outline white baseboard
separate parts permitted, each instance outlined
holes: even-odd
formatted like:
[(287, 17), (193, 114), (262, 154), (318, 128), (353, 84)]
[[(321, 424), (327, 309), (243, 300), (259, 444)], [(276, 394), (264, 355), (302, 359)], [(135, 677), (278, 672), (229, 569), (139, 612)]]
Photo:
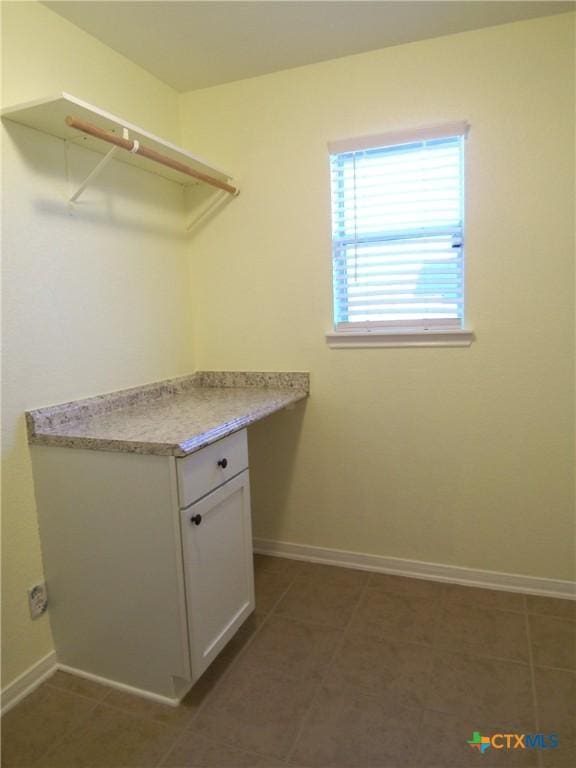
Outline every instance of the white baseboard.
[[(576, 600), (576, 583), (568, 580), (558, 580), (519, 574), (513, 574), (383, 556), (263, 539), (254, 539), (254, 552), (293, 559), (340, 566), (375, 572), (381, 572), (404, 576), (492, 589)], [(179, 705), (179, 699), (167, 697), (127, 685), (58, 663), (54, 650), (41, 659), (3, 689), (1, 693), (1, 713), (4, 714), (51, 676), (57, 669), (147, 699), (172, 706)]]
[(340, 566), (369, 571), (387, 573), (404, 576), (450, 583), (560, 598), (576, 599), (576, 582), (483, 570), (390, 557), (263, 539), (254, 539), (253, 546), (256, 553), (280, 556), (287, 558)]
[(57, 662), (56, 653), (53, 651), (37, 662), (1, 691), (1, 714), (3, 715), (31, 693), (58, 670), (125, 692), (160, 703), (175, 707), (179, 705), (181, 699), (168, 697), (134, 687), (68, 666)]
[(35, 689), (55, 672), (57, 668), (56, 652), (52, 651), (33, 665), (3, 689), (1, 693), (1, 713), (4, 714), (7, 712)]
[(175, 707), (179, 705), (181, 699), (168, 697), (138, 688), (77, 669), (63, 664), (57, 663), (57, 669), (75, 676), (83, 678), (117, 690), (160, 703)]

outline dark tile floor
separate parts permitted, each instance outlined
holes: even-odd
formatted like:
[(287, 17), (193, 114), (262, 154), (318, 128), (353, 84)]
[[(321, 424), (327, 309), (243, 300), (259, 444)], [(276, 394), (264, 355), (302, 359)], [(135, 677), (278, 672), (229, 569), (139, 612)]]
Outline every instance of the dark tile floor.
[[(576, 602), (485, 590), (256, 556), (257, 611), (177, 709), (157, 704), (58, 672), (2, 719), (3, 768), (156, 768), (292, 767), (297, 768), (467, 768), (471, 766), (538, 766), (544, 768), (576, 765)], [(467, 744), (473, 733), (558, 733), (559, 749), (488, 750), (482, 755)]]

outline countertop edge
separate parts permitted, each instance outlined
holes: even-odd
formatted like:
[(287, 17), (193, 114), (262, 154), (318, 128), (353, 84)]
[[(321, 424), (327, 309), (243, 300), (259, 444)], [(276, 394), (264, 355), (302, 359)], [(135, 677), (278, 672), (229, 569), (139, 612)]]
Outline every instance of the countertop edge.
[(281, 404), (264, 407), (252, 412), (248, 415), (239, 417), (231, 421), (226, 422), (218, 427), (201, 434), (200, 436), (188, 440), (178, 445), (181, 452), (174, 454), (179, 457), (184, 457), (190, 455), (200, 449), (248, 426), (268, 416), (294, 405), (299, 402), (308, 398), (308, 392), (303, 392), (299, 393), (295, 392), (294, 395)]

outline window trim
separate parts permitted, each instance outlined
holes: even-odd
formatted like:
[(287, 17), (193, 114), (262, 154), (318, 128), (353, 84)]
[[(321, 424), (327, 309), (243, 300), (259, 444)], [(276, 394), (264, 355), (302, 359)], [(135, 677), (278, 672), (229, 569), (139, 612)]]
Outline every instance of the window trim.
[(466, 121), (455, 121), (449, 123), (437, 124), (430, 126), (421, 126), (416, 128), (389, 132), (360, 137), (337, 140), (328, 142), (328, 149), (330, 154), (336, 154), (392, 146), (401, 144), (435, 139), (455, 135), (461, 135), (466, 139), (470, 129), (470, 124)]
[(476, 339), (474, 331), (470, 329), (452, 329), (423, 331), (421, 330), (397, 329), (388, 331), (377, 330), (373, 331), (360, 330), (350, 331), (332, 331), (325, 334), (327, 345), (335, 349), (394, 347), (469, 347)]

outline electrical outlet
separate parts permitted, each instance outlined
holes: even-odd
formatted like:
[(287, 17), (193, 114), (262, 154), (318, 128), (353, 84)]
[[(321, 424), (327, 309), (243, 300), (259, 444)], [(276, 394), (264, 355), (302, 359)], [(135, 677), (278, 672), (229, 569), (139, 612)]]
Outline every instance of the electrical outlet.
[(46, 584), (43, 582), (28, 589), (28, 597), (30, 613), (32, 619), (35, 619), (41, 616), (47, 610), (48, 604), (48, 600)]

